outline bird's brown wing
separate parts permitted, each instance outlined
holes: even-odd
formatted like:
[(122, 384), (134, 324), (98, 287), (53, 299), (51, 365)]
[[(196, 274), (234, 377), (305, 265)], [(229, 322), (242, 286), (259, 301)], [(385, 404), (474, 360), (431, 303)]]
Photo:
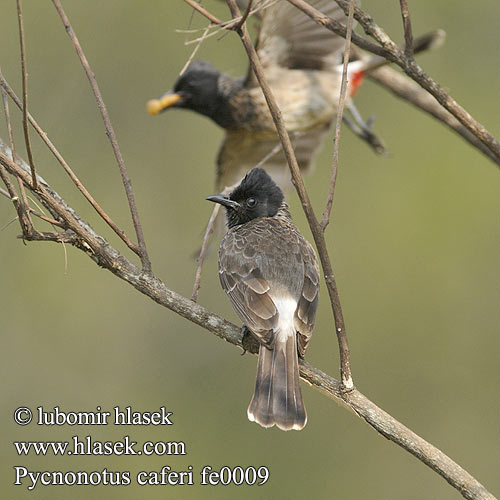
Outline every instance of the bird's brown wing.
[(247, 231), (245, 227), (241, 226), (238, 231), (229, 231), (223, 238), (219, 251), (219, 276), (222, 287), (228, 295), (235, 310), (242, 321), (259, 339), (263, 343), (271, 345), (273, 340), (273, 331), (278, 323), (278, 312), (273, 301), (269, 295), (270, 285), (268, 281), (262, 274), (260, 253), (257, 252), (260, 236), (269, 238), (268, 230), (264, 227), (258, 228), (254, 231)]
[[(277, 136), (271, 136), (245, 130), (228, 131), (218, 153), (217, 164), (216, 187), (219, 191), (240, 181), (249, 170), (258, 165), (265, 169), (282, 189), (286, 191), (292, 187), (290, 174), (287, 165), (286, 159)], [(291, 140), (299, 166), (303, 175), (309, 173), (312, 168), (316, 154), (320, 147), (325, 134), (329, 129), (329, 125), (304, 133), (291, 134)]]
[(222, 240), (219, 255), (219, 275), (222, 286), (240, 318), (262, 343), (272, 345), (274, 338), (273, 330), (278, 326), (278, 312), (272, 297), (287, 295), (298, 302), (294, 325), (299, 333), (298, 339), (299, 353), (303, 356), (313, 329), (316, 309), (318, 300), (319, 274), (314, 251), (293, 226), (274, 219), (266, 218), (253, 221), (228, 232)]
[[(298, 69), (331, 70), (340, 63), (345, 42), (344, 39), (316, 23), (308, 16), (287, 1), (278, 0), (261, 11), (261, 21), (256, 46), (257, 52), (265, 70), (269, 70), (275, 67)], [(346, 24), (346, 16), (334, 0), (308, 0), (309, 4), (329, 17)], [(247, 78), (247, 86), (258, 85), (250, 69)], [(268, 0), (259, 0), (256, 6), (269, 4)]]
[(304, 357), (307, 348), (313, 331), (317, 307), (319, 299), (319, 269), (315, 253), (311, 245), (305, 240), (301, 238), (301, 253), (304, 263), (304, 281), (303, 286), (295, 315), (295, 327), (298, 333), (298, 350), (301, 357)]

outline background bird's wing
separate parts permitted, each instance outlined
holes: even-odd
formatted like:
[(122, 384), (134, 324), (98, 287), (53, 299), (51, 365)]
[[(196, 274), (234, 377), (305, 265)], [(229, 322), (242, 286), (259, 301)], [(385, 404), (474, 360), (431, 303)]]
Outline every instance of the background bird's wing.
[[(260, 12), (261, 21), (256, 46), (257, 51), (265, 70), (276, 66), (293, 69), (313, 69), (318, 70), (331, 69), (340, 64), (345, 40), (315, 22), (301, 11), (286, 1), (279, 0), (272, 3)], [(346, 16), (334, 0), (309, 0), (308, 3), (329, 17), (346, 24)], [(258, 85), (252, 73), (249, 69), (246, 85), (251, 86)], [(260, 0), (260, 4), (269, 5), (268, 0)]]
[[(238, 183), (250, 169), (258, 165), (265, 169), (282, 189), (287, 190), (291, 188), (291, 179), (286, 159), (277, 137), (262, 136), (258, 133), (245, 130), (228, 131), (219, 151), (217, 161), (217, 175), (216, 188), (220, 190)], [(302, 174), (308, 173), (312, 167), (315, 156), (321, 145), (324, 135), (330, 129), (327, 125), (322, 128), (305, 133), (290, 134), (291, 139)]]
[(315, 253), (311, 245), (305, 240), (301, 238), (301, 252), (304, 263), (304, 284), (295, 314), (295, 327), (298, 333), (298, 348), (299, 354), (303, 357), (308, 346), (313, 331), (317, 307), (319, 299), (319, 269)]

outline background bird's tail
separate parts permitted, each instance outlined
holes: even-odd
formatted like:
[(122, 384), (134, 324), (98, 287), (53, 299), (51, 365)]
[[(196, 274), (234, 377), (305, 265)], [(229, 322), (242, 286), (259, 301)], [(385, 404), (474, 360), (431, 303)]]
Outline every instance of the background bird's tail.
[(288, 335), (277, 335), (273, 348), (269, 349), (262, 345), (260, 348), (256, 382), (254, 394), (247, 411), (249, 420), (254, 421), (264, 427), (270, 427), (274, 425), (283, 430), (301, 430), (307, 422), (307, 417), (300, 388), (297, 351), (296, 333), (293, 328)]
[[(373, 71), (382, 66), (390, 64), (390, 61), (383, 57), (379, 56), (367, 56), (366, 53), (364, 58), (349, 63), (348, 71), (350, 77), (360, 79), (366, 73)], [(413, 40), (413, 53), (418, 54), (422, 52), (439, 48), (443, 45), (446, 37), (445, 31), (439, 29), (424, 34), (418, 37)], [(352, 52), (356, 53), (357, 49), (354, 47)], [(341, 68), (342, 64), (338, 67)]]

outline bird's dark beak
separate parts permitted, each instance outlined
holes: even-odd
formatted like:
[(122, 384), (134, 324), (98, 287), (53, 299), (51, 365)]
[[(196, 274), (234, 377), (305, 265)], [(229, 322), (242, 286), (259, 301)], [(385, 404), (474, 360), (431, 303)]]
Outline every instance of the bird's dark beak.
[(149, 114), (154, 116), (165, 110), (170, 107), (174, 106), (181, 101), (183, 96), (181, 93), (169, 92), (164, 94), (158, 99), (152, 99), (148, 101), (146, 107)]
[(214, 195), (206, 197), (206, 200), (221, 204), (222, 205), (226, 207), (235, 209), (240, 208), (240, 204), (236, 201), (232, 200), (227, 196), (223, 195)]

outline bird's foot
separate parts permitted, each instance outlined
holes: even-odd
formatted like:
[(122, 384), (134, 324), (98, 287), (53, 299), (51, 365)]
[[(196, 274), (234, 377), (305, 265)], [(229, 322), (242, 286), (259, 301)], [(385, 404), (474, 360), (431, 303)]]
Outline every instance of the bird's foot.
[(376, 153), (380, 154), (387, 155), (387, 151), (381, 140), (371, 131), (374, 120), (374, 116), (370, 116), (366, 121), (362, 118), (359, 112), (352, 102), (345, 106), (352, 117), (348, 117), (345, 113), (343, 116), (343, 120), (346, 124), (356, 135), (369, 144)]
[(241, 330), (242, 334), (242, 345), (243, 351), (242, 355), (244, 355), (247, 351), (253, 354), (258, 354), (260, 347), (260, 343), (246, 326), (247, 325), (243, 325)]

